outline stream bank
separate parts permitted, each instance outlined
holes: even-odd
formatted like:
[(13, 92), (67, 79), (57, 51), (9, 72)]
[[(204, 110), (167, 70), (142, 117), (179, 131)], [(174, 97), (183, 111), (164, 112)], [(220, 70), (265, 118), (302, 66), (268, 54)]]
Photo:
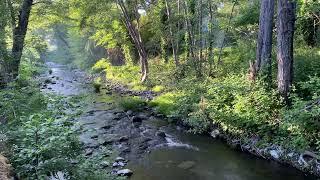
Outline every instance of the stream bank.
[[(304, 173), (314, 175), (320, 177), (320, 156), (310, 151), (299, 152), (292, 149), (287, 149), (275, 144), (272, 144), (261, 146), (259, 137), (254, 136), (248, 138), (244, 140), (224, 130), (217, 125), (213, 125), (206, 131), (202, 135), (209, 137), (208, 141), (210, 142), (212, 138), (213, 139), (224, 142), (230, 147), (235, 150), (242, 152), (248, 153), (265, 160), (270, 161), (274, 161), (284, 165), (293, 167)], [(132, 96), (138, 96), (145, 100), (149, 101), (156, 97), (160, 93), (156, 93), (148, 90), (144, 91), (136, 91), (126, 88), (123, 84), (115, 83), (109, 80), (107, 84), (107, 88), (109, 91), (116, 92), (122, 95), (125, 94)], [(180, 119), (175, 119), (170, 121), (175, 123), (179, 129), (182, 129), (186, 133), (192, 128)], [(153, 107), (152, 111), (156, 114), (158, 113)], [(166, 117), (167, 120), (171, 118)], [(164, 118), (162, 114), (160, 115)]]
[(113, 149), (117, 151), (120, 157), (114, 159), (114, 162), (99, 162), (107, 166), (112, 166), (112, 170), (108, 173), (129, 173), (127, 167), (134, 172), (130, 179), (142, 180), (153, 179), (157, 180), (168, 179), (211, 179), (219, 177), (219, 179), (297, 179), (316, 179), (311, 176), (307, 176), (293, 168), (290, 168), (277, 163), (263, 160), (242, 152), (236, 151), (231, 149), (219, 140), (214, 140), (210, 137), (194, 135), (186, 133), (183, 128), (175, 125), (169, 124), (164, 120), (162, 115), (157, 115), (153, 110), (148, 107), (144, 107), (135, 112), (130, 110), (125, 111), (121, 108), (116, 106), (117, 102), (121, 100), (120, 95), (127, 93), (117, 91), (113, 92), (108, 90), (104, 90), (99, 94), (94, 94), (92, 89), (89, 84), (89, 80), (84, 73), (78, 70), (70, 71), (64, 66), (53, 64), (48, 64), (52, 70), (52, 74), (47, 74), (46, 78), (55, 79), (51, 82), (43, 85), (43, 92), (49, 92), (58, 93), (66, 96), (78, 94), (83, 94), (88, 95), (89, 99), (83, 114), (75, 120), (81, 125), (79, 130), (80, 134), (80, 139), (85, 148), (84, 152), (86, 156), (93, 156), (100, 153), (105, 147)]

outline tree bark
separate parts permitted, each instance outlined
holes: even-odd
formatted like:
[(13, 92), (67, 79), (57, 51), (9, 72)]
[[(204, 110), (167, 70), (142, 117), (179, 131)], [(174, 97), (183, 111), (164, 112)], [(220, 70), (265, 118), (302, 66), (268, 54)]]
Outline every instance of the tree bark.
[(148, 76), (148, 72), (149, 70), (148, 65), (147, 56), (144, 45), (142, 41), (141, 37), (138, 31), (133, 25), (128, 14), (128, 12), (124, 3), (123, 0), (117, 0), (117, 3), (119, 6), (124, 18), (124, 22), (127, 29), (133, 41), (138, 52), (140, 58), (141, 72), (141, 82), (145, 82)]
[(214, 29), (213, 25), (214, 27), (214, 18), (212, 2), (210, 0), (208, 4), (209, 8), (210, 25), (209, 28), (209, 41), (208, 39), (209, 43), (208, 53), (209, 69), (209, 76), (213, 75), (212, 74), (212, 71), (214, 63), (214, 54), (213, 50), (214, 40), (214, 35), (213, 33)]
[[(189, 16), (188, 3), (186, 0), (184, 0), (184, 10), (185, 26), (187, 34), (188, 40), (188, 44), (189, 42), (187, 56), (189, 58), (191, 54), (192, 61), (196, 61), (196, 57), (194, 49), (195, 44), (195, 40), (193, 31), (191, 21), (190, 23), (190, 18), (187, 16)], [(197, 66), (194, 66), (196, 71), (197, 71)]]
[(278, 16), (277, 23), (277, 50), (278, 72), (278, 90), (281, 95), (284, 99), (288, 105), (288, 99), (290, 88), (292, 84), (293, 76), (293, 39), (294, 35), (295, 15), (295, 3), (290, 0), (278, 0), (278, 7), (277, 12)]
[(6, 71), (8, 57), (7, 48), (6, 37), (5, 28), (7, 25), (7, 19), (5, 15), (6, 15), (6, 11), (7, 7), (4, 1), (1, 1), (0, 4), (0, 9), (3, 13), (0, 14), (0, 53), (0, 88), (6, 84), (6, 75), (7, 69)]
[(24, 46), (25, 37), (27, 32), (29, 20), (30, 15), (33, 2), (33, 0), (24, 0), (21, 8), (19, 14), (17, 26), (14, 28), (13, 33), (13, 37), (12, 56), (12, 62), (10, 66), (10, 72), (12, 76), (13, 80), (14, 79), (18, 76), (19, 72), (19, 68), (23, 50)]
[(197, 1), (199, 2), (198, 8), (199, 14), (199, 26), (198, 24), (199, 31), (198, 29), (199, 33), (199, 42), (198, 40), (199, 48), (199, 58), (198, 67), (199, 65), (198, 70), (198, 77), (201, 77), (202, 75), (202, 69), (203, 53), (203, 28), (202, 30), (203, 22), (203, 14), (202, 7), (203, 1), (201, 0)]
[(172, 16), (171, 13), (171, 8), (169, 2), (168, 4), (168, 0), (165, 0), (166, 11), (167, 13), (169, 30), (171, 47), (172, 47), (172, 52), (173, 54), (176, 67), (180, 66), (179, 65), (179, 62), (177, 52), (176, 46), (174, 38), (173, 29), (171, 19), (172, 19), (171, 16)]
[(256, 55), (255, 69), (254, 76), (257, 76), (258, 73), (262, 75), (267, 77), (268, 81), (271, 81), (271, 75), (272, 71), (271, 67), (271, 63), (272, 41), (273, 20), (274, 12), (274, 0), (261, 0), (260, 10), (259, 25), (259, 29), (257, 46)]

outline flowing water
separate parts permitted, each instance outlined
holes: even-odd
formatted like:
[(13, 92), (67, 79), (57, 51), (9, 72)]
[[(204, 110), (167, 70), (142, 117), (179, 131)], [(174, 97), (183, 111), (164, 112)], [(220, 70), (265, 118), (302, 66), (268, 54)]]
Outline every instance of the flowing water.
[(278, 163), (257, 158), (249, 154), (237, 151), (232, 149), (224, 143), (207, 137), (188, 134), (181, 132), (172, 130), (170, 131), (179, 141), (174, 142), (173, 144), (171, 139), (167, 142), (172, 145), (160, 147), (148, 154), (143, 158), (130, 164), (130, 168), (135, 172), (131, 180), (303, 180), (301, 179), (311, 180), (316, 178), (307, 176), (293, 168), (289, 168)]
[[(257, 158), (249, 154), (233, 150), (224, 143), (208, 137), (189, 134), (182, 131), (160, 119), (153, 119), (148, 116), (148, 119), (137, 127), (124, 122), (125, 117), (117, 121), (112, 120), (108, 125), (110, 130), (106, 130), (103, 134), (102, 138), (107, 137), (109, 132), (116, 133), (135, 130), (138, 134), (128, 135), (129, 139), (128, 142), (117, 144), (117, 147), (128, 146), (125, 148), (131, 148), (131, 151), (125, 151), (130, 155), (126, 155), (130, 161), (127, 167), (134, 172), (130, 179), (135, 180), (304, 180), (302, 179), (311, 180), (316, 178), (308, 176), (297, 170), (278, 163)], [(49, 63), (49, 67), (53, 70), (53, 74), (45, 77), (55, 79), (55, 83), (47, 85), (44, 89), (45, 92), (53, 92), (68, 96), (83, 93), (93, 93), (84, 82), (80, 77), (85, 78), (85, 74), (80, 71), (70, 71), (64, 66)], [(85, 117), (85, 122), (91, 121), (86, 128), (96, 128), (109, 122), (108, 119), (112, 119), (114, 112), (106, 109), (110, 109), (110, 103), (105, 101), (111, 101), (107, 94), (99, 94), (96, 99), (100, 101), (90, 108), (98, 111), (91, 111), (91, 115)], [(157, 142), (142, 149), (147, 149), (137, 157), (134, 153), (135, 152), (135, 144), (140, 142), (140, 136), (149, 136), (148, 139), (141, 142)], [(165, 133), (162, 140), (157, 140), (158, 136), (153, 135), (160, 130)], [(155, 139), (154, 141), (149, 139)]]

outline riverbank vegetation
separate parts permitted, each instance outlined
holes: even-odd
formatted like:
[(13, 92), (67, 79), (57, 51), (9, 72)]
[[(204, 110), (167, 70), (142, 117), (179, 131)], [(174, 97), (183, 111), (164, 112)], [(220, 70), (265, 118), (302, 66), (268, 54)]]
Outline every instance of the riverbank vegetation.
[[(47, 105), (52, 99), (43, 96), (28, 79), (40, 73), (37, 69), (44, 61), (53, 61), (84, 69), (91, 73), (99, 76), (94, 83), (97, 90), (104, 86), (105, 79), (121, 84), (135, 91), (153, 91), (159, 95), (146, 103), (160, 113), (165, 115), (173, 121), (181, 121), (195, 133), (209, 133), (215, 128), (241, 141), (256, 139), (259, 146), (277, 145), (290, 150), (302, 152), (306, 150), (319, 154), (320, 148), (320, 76), (320, 3), (315, 0), (260, 0), (247, 1), (241, 0), (225, 0), (221, 1), (207, 0), (109, 1), (91, 0), (47, 1), (25, 0), (21, 1), (7, 0), (0, 3), (1, 12), (0, 17), (0, 83), (2, 87), (0, 108), (4, 109), (0, 117), (8, 124), (15, 123), (17, 135), (25, 137), (27, 142), (36, 143), (34, 139), (28, 139), (29, 129), (35, 134), (39, 129), (45, 129), (53, 123), (67, 123), (68, 119), (53, 121), (59, 112), (48, 112)], [(54, 137), (59, 145), (61, 138), (70, 138), (69, 144), (61, 144), (57, 147), (75, 157), (77, 153), (74, 146), (78, 146), (67, 126), (63, 125), (51, 130), (57, 133)], [(121, 101), (120, 105), (127, 109), (133, 109), (145, 103), (137, 96)], [(41, 167), (21, 167), (27, 160), (14, 157), (13, 163), (17, 162), (16, 168), (29, 168), (39, 171)], [(29, 152), (29, 146), (23, 149), (30, 155), (28, 161), (35, 156), (47, 156), (46, 151), (39, 153)], [(17, 105), (27, 103), (34, 113)], [(58, 100), (52, 104), (57, 107), (61, 105)], [(59, 157), (63, 159), (66, 154), (55, 154)], [(38, 140), (46, 140), (45, 135)], [(30, 93), (28, 99), (23, 98)], [(61, 133), (68, 134), (61, 137)]]

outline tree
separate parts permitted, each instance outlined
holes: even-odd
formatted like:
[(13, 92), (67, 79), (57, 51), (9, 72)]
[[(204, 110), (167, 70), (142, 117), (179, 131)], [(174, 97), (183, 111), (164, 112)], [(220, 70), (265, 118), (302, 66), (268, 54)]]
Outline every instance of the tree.
[(33, 0), (24, 0), (22, 4), (21, 8), (19, 11), (18, 21), (16, 27), (14, 27), (13, 31), (13, 35), (12, 56), (12, 61), (10, 67), (9, 72), (12, 76), (13, 80), (14, 79), (18, 76), (20, 63), (24, 46), (25, 37), (28, 29), (29, 19), (33, 2)]
[[(179, 64), (178, 53), (178, 47), (180, 46), (176, 45), (175, 41), (178, 41), (174, 39), (174, 35), (172, 22), (172, 12), (169, 2), (168, 4), (168, 0), (163, 0), (165, 1), (166, 11), (167, 16), (169, 25), (168, 24), (169, 28), (169, 31), (170, 37), (169, 37), (172, 48), (172, 51), (174, 59), (176, 66), (180, 65)], [(179, 6), (179, 0), (178, 2), (178, 8)]]
[[(139, 20), (137, 17), (137, 27), (135, 27), (131, 21), (127, 8), (123, 0), (117, 0), (117, 4), (118, 4), (123, 16), (123, 21), (131, 37), (138, 52), (140, 58), (141, 74), (141, 82), (145, 82), (148, 76), (148, 66), (147, 55), (144, 44), (143, 44), (139, 30)], [(133, 13), (137, 16), (139, 16), (137, 11), (138, 11), (137, 7), (135, 7), (134, 10), (135, 12)]]
[(5, 15), (6, 15), (7, 9), (6, 3), (5, 1), (1, 1), (0, 4), (0, 8), (1, 12), (0, 17), (0, 86), (6, 82), (6, 62), (8, 58), (7, 49), (6, 36), (5, 29), (7, 25), (8, 20)]
[(277, 23), (277, 50), (278, 72), (278, 90), (281, 95), (288, 104), (288, 97), (293, 78), (293, 40), (294, 36), (295, 14), (295, 3), (290, 0), (278, 0), (278, 5), (277, 12), (278, 16)]
[(272, 41), (273, 20), (274, 12), (274, 0), (262, 0), (261, 3), (260, 8), (259, 27), (258, 38), (256, 54), (256, 58), (254, 70), (252, 70), (254, 74), (253, 73), (254, 78), (259, 73), (259, 71), (262, 76), (266, 76), (268, 80), (271, 80), (271, 74), (272, 72), (271, 67), (271, 63)]

